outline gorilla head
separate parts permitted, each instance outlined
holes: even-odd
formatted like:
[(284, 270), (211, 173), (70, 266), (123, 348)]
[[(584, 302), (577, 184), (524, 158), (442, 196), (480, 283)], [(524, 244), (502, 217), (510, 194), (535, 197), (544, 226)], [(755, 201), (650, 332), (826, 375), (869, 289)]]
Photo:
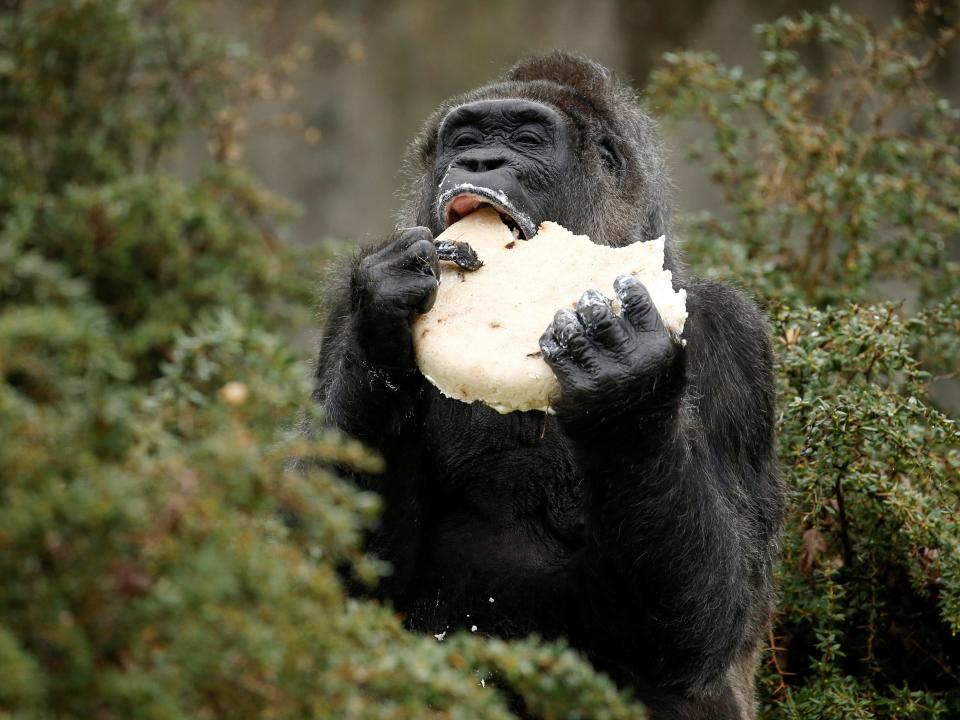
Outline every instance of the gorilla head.
[[(609, 70), (591, 61), (559, 53), (517, 64), (502, 80), (449, 100), (435, 112), (411, 150), (407, 164), (414, 181), (413, 191), (401, 217), (401, 226), (423, 225), (436, 234), (484, 202), (495, 206), (509, 226), (527, 239), (535, 233), (540, 221), (552, 220), (579, 234), (587, 234), (598, 244), (619, 246), (664, 235), (668, 220), (668, 184), (654, 122), (640, 109), (634, 92), (619, 83)], [(674, 266), (673, 253), (669, 251), (668, 266)]]

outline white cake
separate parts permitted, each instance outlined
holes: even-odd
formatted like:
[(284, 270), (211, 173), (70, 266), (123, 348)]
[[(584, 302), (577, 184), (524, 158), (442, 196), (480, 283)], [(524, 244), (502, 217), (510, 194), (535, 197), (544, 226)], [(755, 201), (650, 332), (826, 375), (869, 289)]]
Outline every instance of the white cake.
[(446, 396), (466, 402), (482, 402), (503, 413), (519, 410), (549, 411), (550, 401), (560, 391), (556, 378), (540, 355), (538, 341), (559, 308), (573, 308), (585, 290), (594, 288), (615, 300), (612, 284), (616, 277), (629, 273), (645, 284), (667, 330), (679, 337), (687, 316), (684, 290), (673, 291), (670, 271), (664, 269), (664, 237), (615, 249), (592, 243), (587, 236), (577, 236), (554, 222), (542, 222), (537, 235), (526, 241), (514, 237), (491, 207), (471, 213), (450, 227), (436, 239), (468, 242), (484, 263), (479, 270), (466, 271), (449, 262), (441, 262), (441, 281), (434, 308), (414, 321), (412, 330), (417, 361), (423, 375)]

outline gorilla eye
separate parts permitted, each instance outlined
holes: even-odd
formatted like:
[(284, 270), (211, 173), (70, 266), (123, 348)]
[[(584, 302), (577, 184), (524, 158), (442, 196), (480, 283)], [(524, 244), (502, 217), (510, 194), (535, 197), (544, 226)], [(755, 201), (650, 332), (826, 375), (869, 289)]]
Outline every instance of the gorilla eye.
[(532, 147), (539, 145), (542, 141), (539, 135), (530, 131), (526, 131), (518, 134), (513, 138), (514, 142), (523, 146)]
[(479, 142), (479, 138), (474, 133), (464, 132), (454, 137), (450, 144), (455, 148), (462, 149), (470, 147), (477, 144)]

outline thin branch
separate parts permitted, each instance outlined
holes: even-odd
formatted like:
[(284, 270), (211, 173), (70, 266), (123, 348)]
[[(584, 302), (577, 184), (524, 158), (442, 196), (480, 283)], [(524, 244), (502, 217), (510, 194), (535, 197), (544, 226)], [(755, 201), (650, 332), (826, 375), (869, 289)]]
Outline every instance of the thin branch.
[(774, 696), (778, 695), (782, 692), (787, 690), (786, 677), (797, 674), (783, 670), (779, 664), (778, 653), (785, 650), (785, 648), (779, 647), (776, 642), (776, 638), (773, 632), (772, 621), (768, 623), (768, 637), (771, 662), (778, 677), (778, 685), (774, 690), (772, 694)]
[(847, 462), (841, 467), (834, 481), (834, 488), (837, 501), (840, 526), (840, 533), (843, 550), (844, 564), (849, 567), (853, 561), (853, 554), (849, 538), (848, 525), (842, 483), (843, 476), (851, 463)]

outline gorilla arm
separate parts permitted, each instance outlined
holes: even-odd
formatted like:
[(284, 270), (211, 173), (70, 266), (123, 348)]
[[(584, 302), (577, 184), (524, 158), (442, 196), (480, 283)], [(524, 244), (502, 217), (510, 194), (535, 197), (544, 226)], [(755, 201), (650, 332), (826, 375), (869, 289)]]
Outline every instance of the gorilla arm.
[(407, 584), (419, 546), (420, 509), (419, 472), (416, 403), (423, 380), (414, 363), (409, 323), (412, 313), (428, 311), (436, 298), (439, 270), (432, 234), (427, 228), (416, 227), (398, 233), (381, 246), (355, 260), (350, 269), (349, 280), (333, 293), (333, 304), (322, 340), (315, 375), (314, 400), (321, 406), (324, 423), (357, 438), (380, 453), (386, 462), (386, 471), (378, 476), (343, 469), (361, 488), (378, 491), (389, 508), (369, 538), (367, 548), (393, 565), (393, 573), (379, 584), (376, 591), (379, 596), (397, 596)]
[(413, 313), (428, 311), (435, 300), (440, 272), (432, 235), (427, 228), (412, 228), (401, 232), (354, 263), (351, 269), (349, 286), (337, 293), (322, 342), (315, 378), (314, 398), (323, 408), (327, 422), (381, 452), (387, 452), (390, 438), (396, 436), (411, 410), (416, 390), (421, 380), (414, 361), (409, 322)]
[(562, 390), (557, 406), (559, 423), (572, 443), (587, 490), (587, 547), (582, 566), (584, 595), (582, 614), (590, 634), (622, 667), (643, 667), (657, 683), (696, 695), (710, 695), (722, 689), (727, 668), (754, 649), (757, 627), (766, 616), (771, 598), (769, 571), (780, 510), (773, 442), (773, 392), (772, 363), (765, 327), (756, 308), (736, 292), (714, 283), (688, 286), (687, 347), (683, 347), (666, 332), (645, 288), (633, 278), (620, 278), (615, 286), (624, 312), (615, 316), (607, 300), (595, 290), (584, 294), (575, 312), (562, 309), (540, 341), (544, 356), (557, 374)]

